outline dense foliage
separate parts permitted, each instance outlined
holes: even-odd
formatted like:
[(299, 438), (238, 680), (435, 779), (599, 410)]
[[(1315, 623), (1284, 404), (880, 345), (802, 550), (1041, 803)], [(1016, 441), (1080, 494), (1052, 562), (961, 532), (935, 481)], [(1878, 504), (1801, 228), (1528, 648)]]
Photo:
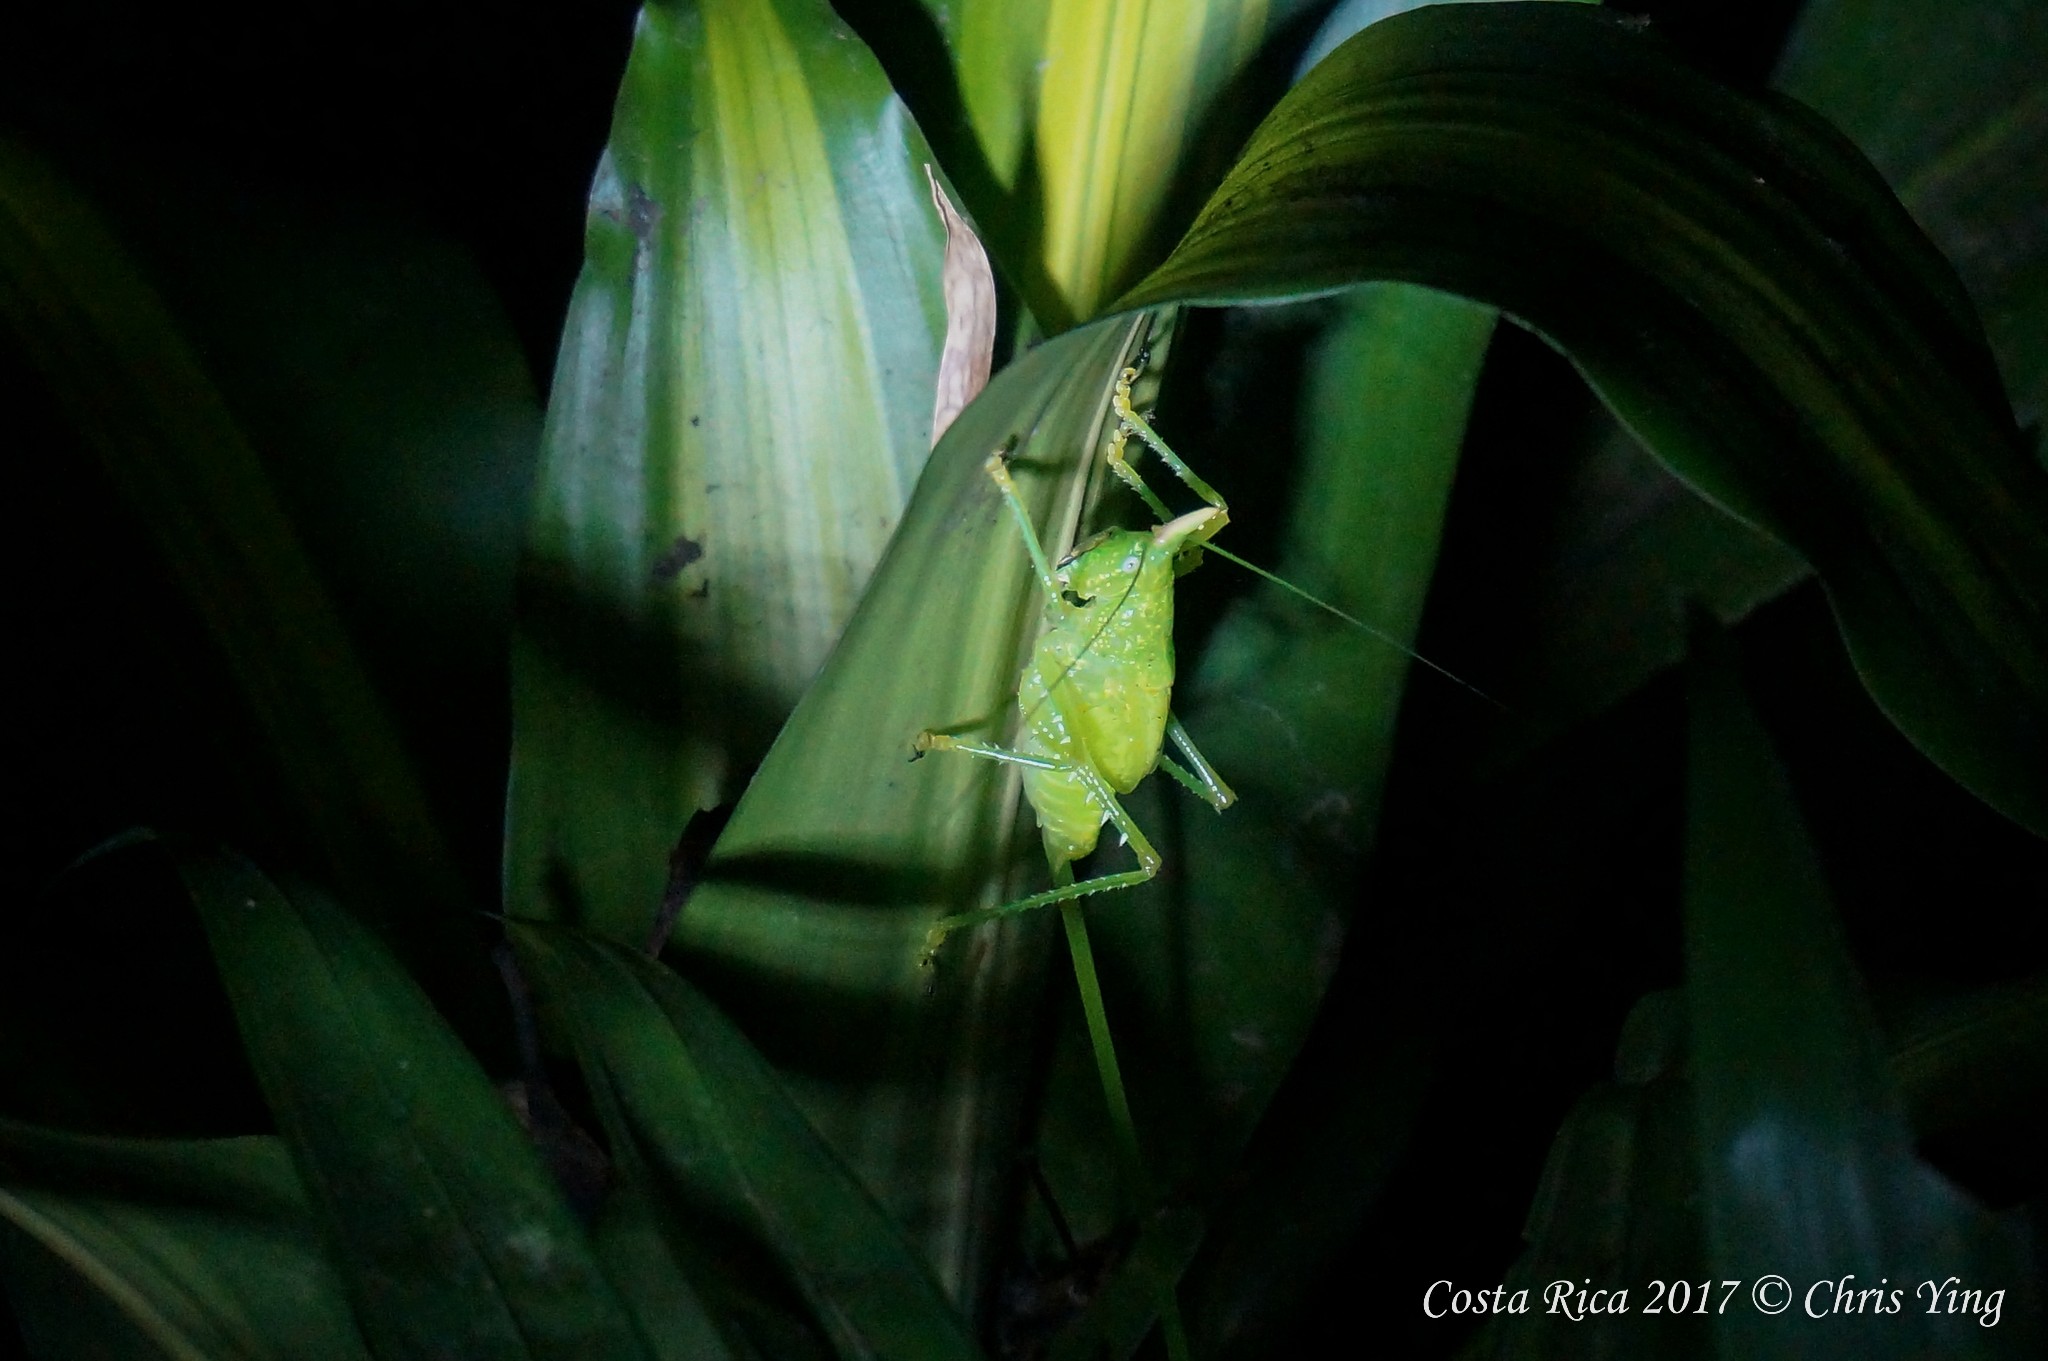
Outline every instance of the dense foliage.
[[(13, 874), (0, 981), (0, 1337), (42, 1357), (1292, 1355), (1332, 1329), (1403, 1355), (2029, 1356), (2043, 1346), (2048, 1127), (2048, 224), (2047, 11), (2026, 1), (1809, 0), (1736, 18), (1713, 6), (1203, 0), (653, 0), (524, 16), (430, 7), (340, 31), (304, 15), (0, 19), (0, 362), (19, 467)], [(1004, 449), (1048, 547), (1148, 515), (1103, 468), (1110, 382), (1132, 362), (1154, 423), (1232, 503), (1226, 546), (1365, 622), (1349, 626), (1213, 556), (1179, 582), (1177, 711), (1240, 798), (1221, 818), (1162, 779), (1127, 800), (1166, 865), (1152, 884), (1084, 900), (1099, 982), (1074, 983), (1052, 911), (966, 932), (920, 968), (931, 921), (1047, 885), (1013, 770), (909, 752), (923, 728), (1008, 739), (1019, 671), (1043, 621), (1029, 558), (983, 465)], [(997, 374), (934, 446), (928, 422), (948, 319), (928, 164), (978, 226), (998, 275)], [(1089, 1039), (1099, 1004), (1121, 1059), (1140, 1156), (1125, 1166)], [(1830, 1311), (1845, 1276), (1899, 1300)], [(1578, 1313), (1579, 1288), (1628, 1291), (1626, 1311)], [(1742, 1283), (1708, 1310), (1673, 1282)]]

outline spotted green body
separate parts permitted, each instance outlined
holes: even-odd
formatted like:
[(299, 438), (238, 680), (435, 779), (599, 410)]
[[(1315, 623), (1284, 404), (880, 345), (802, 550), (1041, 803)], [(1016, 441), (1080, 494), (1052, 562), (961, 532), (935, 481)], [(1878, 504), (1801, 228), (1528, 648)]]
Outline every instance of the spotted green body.
[(1058, 618), (1038, 642), (1019, 684), (1019, 705), (1025, 719), (1020, 751), (1061, 760), (1069, 769), (1024, 768), (1024, 793), (1036, 813), (1048, 858), (1055, 864), (1075, 861), (1092, 852), (1110, 811), (1073, 767), (1092, 769), (1115, 793), (1128, 793), (1156, 769), (1163, 745), (1174, 678), (1173, 585), (1186, 527), (1177, 521), (1153, 531), (1109, 531), (1081, 545), (1054, 569), (1061, 604)]

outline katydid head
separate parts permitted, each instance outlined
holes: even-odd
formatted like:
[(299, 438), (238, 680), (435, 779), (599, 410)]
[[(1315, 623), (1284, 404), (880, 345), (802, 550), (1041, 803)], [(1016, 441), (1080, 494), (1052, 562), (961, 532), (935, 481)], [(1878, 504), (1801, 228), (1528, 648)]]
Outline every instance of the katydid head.
[(1214, 507), (1203, 507), (1147, 531), (1105, 530), (1079, 543), (1057, 566), (1055, 574), (1066, 602), (1074, 606), (1103, 597), (1122, 598), (1141, 575), (1164, 568), (1168, 571), (1167, 581), (1180, 570), (1175, 564), (1206, 541), (1227, 519), (1226, 512)]
[(1148, 535), (1138, 531), (1106, 530), (1079, 543), (1057, 566), (1055, 575), (1068, 604), (1078, 604), (1104, 597), (1120, 598), (1128, 592), (1141, 571), (1150, 542)]

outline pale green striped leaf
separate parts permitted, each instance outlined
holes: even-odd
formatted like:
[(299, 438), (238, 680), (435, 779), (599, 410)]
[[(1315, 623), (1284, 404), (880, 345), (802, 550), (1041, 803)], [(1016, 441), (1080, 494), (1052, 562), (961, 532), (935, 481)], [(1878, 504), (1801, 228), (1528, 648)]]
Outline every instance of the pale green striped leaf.
[(650, 3), (643, 12), (589, 209), (585, 269), (573, 299), (552, 392), (535, 513), (522, 578), (515, 660), (515, 755), (508, 830), (508, 900), (520, 913), (576, 919), (637, 943), (657, 909), (669, 848), (691, 812), (732, 798), (833, 644), (895, 524), (926, 452), (944, 315), (939, 275), (945, 239), (921, 167), (931, 154), (871, 59), (820, 0), (709, 0), (702, 4)]
[[(1301, 0), (1129, 0), (1111, 5), (1094, 0), (925, 0), (952, 58), (957, 90), (911, 92), (921, 111), (951, 112), (965, 124), (973, 165), (954, 169), (998, 256), (1041, 324), (1054, 331), (1091, 317), (1160, 250), (1161, 216), (1196, 150), (1208, 143), (1221, 96)], [(901, 27), (886, 3), (855, 6), (874, 15), (869, 27), (879, 45)], [(1247, 127), (1225, 109), (1221, 153)], [(908, 53), (892, 67), (907, 84), (927, 85), (930, 74), (904, 67)]]
[[(2026, 565), (2041, 543), (1989, 369), (1954, 281), (1848, 148), (1796, 110), (1738, 95), (1691, 72), (1661, 45), (1587, 6), (1468, 5), (1422, 11), (1376, 26), (1333, 56), (1290, 95), (1179, 251), (1133, 300), (1274, 299), (1390, 276), (1506, 303), (1567, 346), (1650, 443), (1721, 500), (1747, 512), (1796, 488), (1797, 531), (1837, 549), (1871, 540), (1862, 493), (1822, 468), (1911, 469), (1906, 522), (1968, 550), (1954, 559), (1899, 564), (1912, 603), (1887, 625), (1903, 650), (1928, 626), (1973, 666), (2038, 657), (2037, 632), (1976, 633), (1980, 609), (2026, 608)], [(789, 1072), (817, 1125), (925, 1240), (948, 1285), (969, 1286), (987, 1263), (965, 1237), (1005, 1169), (987, 1165), (1019, 1098), (997, 1071), (1030, 1039), (1018, 985), (1034, 977), (1033, 922), (964, 942), (941, 959), (937, 996), (923, 1000), (914, 966), (922, 923), (1020, 885), (1043, 883), (1034, 847), (1011, 839), (1002, 774), (969, 761), (905, 763), (910, 736), (928, 725), (1004, 731), (1020, 658), (1038, 619), (1023, 556), (980, 469), (988, 450), (1024, 436), (1017, 459), (1049, 546), (1057, 547), (1096, 449), (1088, 431), (1122, 347), (1082, 333), (1039, 348), (997, 379), (942, 443), (861, 610), (745, 800), (679, 933), (685, 963)], [(2008, 733), (2007, 792), (2038, 796), (2039, 778), (2014, 760), (2034, 734), (2027, 710), (1968, 709), (1986, 691), (1922, 680), (1914, 719)], [(1777, 391), (1810, 324), (1868, 362), (1802, 370), (1796, 390)], [(1886, 415), (1865, 407), (1871, 371), (1926, 385), (1913, 406)], [(1282, 758), (1243, 705), (1244, 733), (1197, 732), (1214, 750), (1241, 739), (1253, 772)], [(1280, 888), (1251, 890), (1234, 947), (1262, 958), (1270, 946), (1255, 908)], [(1986, 597), (1968, 570), (1974, 545), (2021, 565)], [(1932, 484), (1921, 438), (1950, 418), (1940, 456), (1970, 476)], [(1334, 856), (1297, 859), (1288, 894), (1356, 854), (1339, 845)], [(1870, 588), (1858, 550), (1849, 547), (1848, 587)], [(1824, 236), (1859, 261), (1849, 271)]]

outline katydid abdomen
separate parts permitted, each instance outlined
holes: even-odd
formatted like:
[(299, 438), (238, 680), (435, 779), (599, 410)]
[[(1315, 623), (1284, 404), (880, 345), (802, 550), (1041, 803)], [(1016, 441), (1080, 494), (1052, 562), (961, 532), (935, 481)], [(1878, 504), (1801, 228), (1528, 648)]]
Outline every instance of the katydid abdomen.
[(1083, 544), (1060, 563), (1061, 613), (1038, 642), (1019, 684), (1019, 705), (1025, 719), (1020, 749), (1063, 762), (1067, 769), (1025, 769), (1023, 789), (1039, 821), (1048, 858), (1055, 864), (1074, 862), (1092, 852), (1109, 809), (1079, 769), (1090, 771), (1117, 793), (1128, 793), (1156, 769), (1170, 710), (1174, 665), (1172, 646), (1174, 560), (1185, 531), (1163, 538), (1150, 531), (1110, 531)]

